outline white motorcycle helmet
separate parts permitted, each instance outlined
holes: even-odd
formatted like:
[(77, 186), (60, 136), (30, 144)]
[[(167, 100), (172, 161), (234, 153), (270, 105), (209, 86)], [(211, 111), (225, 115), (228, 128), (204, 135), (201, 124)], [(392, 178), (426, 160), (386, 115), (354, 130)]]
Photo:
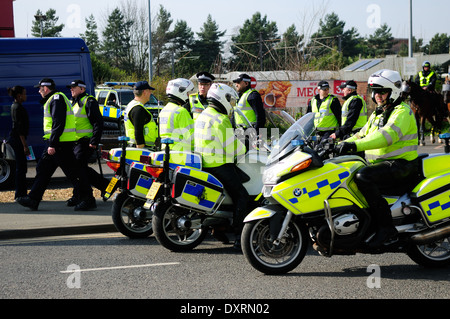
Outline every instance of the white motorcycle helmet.
[(234, 89), (227, 85), (220, 83), (213, 83), (207, 94), (207, 100), (215, 105), (219, 106), (223, 106), (227, 113), (227, 115), (232, 115), (233, 109), (236, 105), (239, 99), (239, 95)]
[(167, 86), (166, 89), (166, 93), (168, 97), (171, 97), (179, 100), (183, 103), (187, 102), (189, 98), (189, 94), (194, 90), (194, 85), (190, 80), (182, 78), (180, 78), (169, 81)]
[(372, 98), (375, 103), (375, 93), (381, 91), (386, 90), (390, 91), (390, 95), (388, 97), (388, 104), (397, 104), (401, 100), (402, 88), (402, 80), (400, 74), (396, 71), (385, 69), (376, 72), (369, 77), (368, 82), (369, 87), (372, 91)]

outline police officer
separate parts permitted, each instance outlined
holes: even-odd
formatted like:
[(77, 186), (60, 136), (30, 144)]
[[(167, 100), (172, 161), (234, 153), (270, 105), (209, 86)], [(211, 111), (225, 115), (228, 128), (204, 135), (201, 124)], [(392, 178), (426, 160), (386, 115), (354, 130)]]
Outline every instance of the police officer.
[[(88, 166), (89, 160), (96, 151), (101, 140), (103, 129), (103, 120), (97, 100), (86, 92), (86, 84), (81, 80), (74, 80), (66, 87), (70, 89), (72, 97), (72, 105), (75, 117), (75, 121), (77, 137), (77, 141), (74, 148), (74, 154), (80, 165), (80, 173), (88, 177), (90, 184), (98, 189), (103, 193), (108, 185), (108, 180), (102, 176), (92, 168)], [(75, 206), (79, 201), (79, 195), (74, 193), (72, 198), (67, 201), (67, 206)]]
[(196, 74), (198, 85), (198, 92), (193, 94), (189, 95), (189, 104), (190, 112), (194, 121), (198, 118), (199, 114), (208, 106), (207, 97), (208, 90), (210, 89), (211, 85), (215, 79), (213, 75), (207, 72), (200, 72)]
[(209, 106), (200, 115), (195, 123), (195, 151), (202, 155), (203, 170), (210, 173), (220, 180), (226, 190), (233, 200), (235, 207), (233, 218), (233, 227), (236, 235), (235, 248), (240, 250), (240, 235), (243, 225), (243, 220), (247, 212), (247, 204), (249, 195), (242, 183), (242, 179), (237, 167), (234, 163), (236, 156), (244, 155), (246, 150), (244, 145), (235, 137), (233, 127), (229, 118), (239, 97), (235, 90), (224, 84), (214, 83), (208, 93), (208, 98)]
[[(265, 112), (261, 96), (258, 91), (251, 87), (251, 77), (246, 74), (240, 74), (238, 78), (233, 81), (238, 92), (240, 97), (237, 108), (239, 108), (249, 121), (256, 130), (258, 135), (261, 133), (259, 129), (264, 128), (266, 120)], [(245, 124), (244, 120), (235, 111), (234, 116), (234, 120), (236, 125)]]
[(187, 102), (189, 104), (189, 95), (194, 88), (193, 83), (189, 80), (181, 78), (169, 81), (166, 89), (166, 93), (169, 99), (169, 103), (162, 109), (159, 115), (159, 127), (161, 139), (168, 138), (173, 140), (174, 144), (169, 145), (171, 149), (177, 151), (184, 151), (191, 152), (193, 148), (193, 144), (194, 122), (189, 112), (185, 107)]
[(314, 122), (317, 132), (319, 136), (322, 140), (326, 139), (340, 127), (341, 123), (341, 106), (337, 98), (333, 95), (329, 93), (330, 87), (328, 81), (320, 81), (318, 84), (319, 94), (313, 97), (308, 104), (307, 112), (315, 112), (315, 117)]
[(345, 102), (342, 107), (341, 120), (341, 126), (335, 130), (337, 131), (329, 136), (335, 140), (336, 138), (345, 139), (358, 132), (367, 122), (367, 107), (365, 102), (363, 98), (356, 93), (357, 85), (355, 81), (351, 80), (344, 83), (339, 86), (343, 91), (344, 96), (343, 98)]
[(95, 198), (92, 195), (92, 189), (86, 176), (79, 174), (79, 167), (73, 151), (77, 138), (76, 134), (75, 119), (71, 103), (63, 93), (56, 91), (54, 80), (48, 78), (44, 78), (34, 87), (39, 87), (39, 92), (42, 97), (41, 103), (43, 104), (44, 115), (43, 119), (44, 139), (47, 143), (48, 147), (44, 152), (36, 168), (37, 173), (31, 189), (28, 195), (17, 199), (18, 203), (33, 210), (37, 210), (40, 202), (53, 174), (58, 167), (60, 167), (75, 189), (81, 200), (75, 207), (76, 211), (96, 208)]
[(150, 111), (143, 106), (150, 100), (151, 92), (155, 89), (149, 85), (147, 81), (141, 81), (134, 84), (133, 91), (135, 97), (127, 106), (124, 112), (124, 124), (127, 137), (131, 137), (129, 143), (139, 148), (153, 148), (157, 146), (158, 134), (157, 126)]
[(434, 71), (431, 70), (431, 64), (429, 61), (425, 61), (422, 66), (423, 70), (419, 72), (419, 73), (416, 77), (415, 82), (422, 87), (422, 89), (430, 91), (435, 91), (435, 88), (437, 77)]
[(393, 224), (389, 205), (381, 194), (402, 194), (409, 190), (416, 181), (418, 173), (418, 132), (414, 115), (410, 107), (401, 100), (401, 86), (402, 80), (398, 72), (390, 70), (380, 70), (369, 77), (368, 84), (372, 91), (372, 99), (377, 103), (377, 107), (370, 117), (367, 123), (359, 132), (342, 143), (338, 145), (341, 154), (351, 153), (357, 151), (365, 151), (367, 160), (373, 165), (364, 167), (358, 171), (355, 181), (359, 189), (363, 194), (369, 205), (370, 213), (378, 228), (374, 237), (368, 244), (372, 247), (377, 247), (396, 236), (397, 231)]

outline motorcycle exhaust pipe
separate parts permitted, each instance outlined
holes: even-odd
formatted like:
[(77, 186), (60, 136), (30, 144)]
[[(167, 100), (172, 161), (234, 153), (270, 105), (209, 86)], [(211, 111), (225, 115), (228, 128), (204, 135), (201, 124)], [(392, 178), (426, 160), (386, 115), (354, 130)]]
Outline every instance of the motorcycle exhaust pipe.
[(450, 236), (450, 224), (449, 224), (445, 226), (437, 229), (425, 231), (414, 235), (410, 238), (411, 240), (414, 244), (423, 245), (432, 243), (436, 241)]

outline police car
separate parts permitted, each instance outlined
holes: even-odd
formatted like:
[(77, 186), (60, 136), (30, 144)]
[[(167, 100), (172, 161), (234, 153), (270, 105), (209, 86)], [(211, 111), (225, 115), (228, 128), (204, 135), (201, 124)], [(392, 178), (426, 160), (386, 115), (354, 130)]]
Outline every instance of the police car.
[[(123, 112), (130, 101), (134, 99), (133, 88), (134, 82), (106, 82), (95, 90), (97, 102), (98, 101), (101, 113), (105, 122), (120, 124), (123, 120), (122, 112)], [(149, 101), (145, 106), (152, 114), (155, 121), (158, 117), (159, 112), (163, 107), (156, 97), (152, 94)]]

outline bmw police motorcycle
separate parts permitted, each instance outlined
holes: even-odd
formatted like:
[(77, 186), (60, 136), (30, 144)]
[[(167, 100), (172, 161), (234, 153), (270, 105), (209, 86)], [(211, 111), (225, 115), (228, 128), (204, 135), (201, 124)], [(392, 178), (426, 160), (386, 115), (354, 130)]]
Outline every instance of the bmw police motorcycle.
[(296, 122), (281, 138), (270, 154), (263, 176), (263, 195), (270, 204), (255, 209), (245, 218), (241, 241), (243, 252), (247, 260), (255, 269), (266, 274), (281, 274), (291, 271), (299, 265), (305, 256), (309, 242), (323, 256), (394, 252), (405, 253), (418, 264), (431, 267), (448, 265), (450, 261), (450, 168), (448, 164), (450, 160), (450, 154), (420, 154), (421, 164), (420, 177), (417, 184), (407, 193), (400, 196), (386, 196), (395, 226), (398, 232), (398, 238), (377, 248), (371, 248), (367, 244), (372, 238), (375, 232), (364, 196), (358, 189), (355, 182), (355, 176), (359, 169), (368, 165), (364, 159), (355, 155), (348, 155), (329, 158), (333, 147), (328, 150), (313, 150), (314, 115), (309, 113)]
[[(219, 180), (211, 174), (201, 170), (201, 166), (197, 168), (191, 167), (179, 166), (169, 175), (165, 175), (166, 180), (162, 181), (159, 186), (154, 182), (154, 189), (149, 192), (147, 207), (153, 205), (153, 216), (152, 223), (155, 237), (163, 247), (173, 251), (185, 251), (192, 250), (202, 242), (210, 229), (219, 227), (231, 230), (233, 215), (233, 205), (232, 200)], [(238, 159), (236, 163), (242, 174), (242, 181), (252, 200), (250, 205), (259, 206), (260, 204), (258, 196), (262, 189), (261, 172), (267, 160), (268, 152), (255, 149), (251, 149), (242, 157)], [(214, 98), (220, 102), (230, 104), (231, 99), (238, 99), (238, 95), (233, 89), (223, 85), (225, 89), (221, 92), (218, 91)], [(246, 122), (246, 126), (250, 128), (250, 124), (242, 112), (236, 110)], [(173, 157), (172, 151), (166, 155), (166, 161)], [(198, 163), (202, 163), (201, 156)], [(208, 97), (212, 94), (210, 89)], [(161, 191), (164, 196), (159, 196)], [(168, 162), (165, 167), (169, 167)], [(256, 137), (256, 133), (252, 136)]]

